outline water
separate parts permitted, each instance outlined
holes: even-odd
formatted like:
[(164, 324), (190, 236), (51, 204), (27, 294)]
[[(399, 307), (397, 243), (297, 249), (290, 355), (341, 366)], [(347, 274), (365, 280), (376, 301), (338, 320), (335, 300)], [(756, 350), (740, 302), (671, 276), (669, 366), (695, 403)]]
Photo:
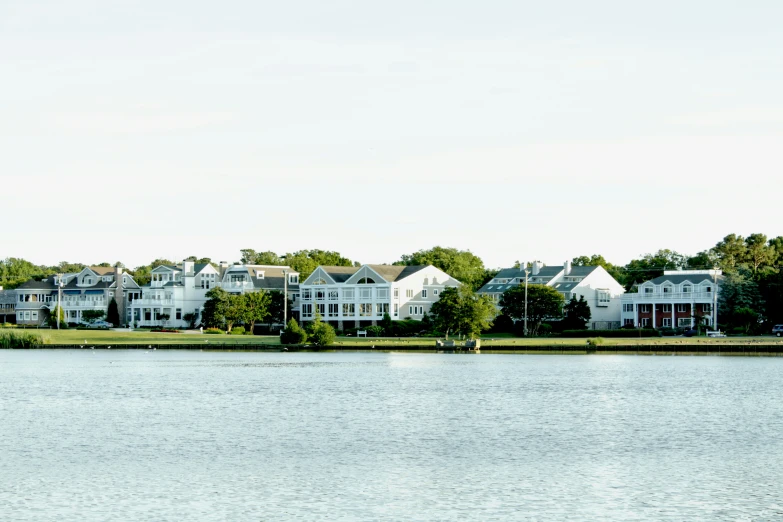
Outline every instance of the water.
[(766, 520), (783, 518), (783, 358), (282, 353), (278, 354), (114, 351), (0, 351), (0, 521), (329, 520)]

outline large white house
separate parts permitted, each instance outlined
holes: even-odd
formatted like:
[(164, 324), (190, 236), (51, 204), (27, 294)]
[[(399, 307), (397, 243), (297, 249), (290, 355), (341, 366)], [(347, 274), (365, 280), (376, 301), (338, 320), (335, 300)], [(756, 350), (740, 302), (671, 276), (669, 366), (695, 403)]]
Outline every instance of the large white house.
[(622, 324), (637, 327), (667, 328), (672, 327), (693, 327), (697, 318), (702, 318), (707, 325), (714, 326), (717, 315), (717, 301), (722, 271), (718, 270), (666, 270), (662, 276), (643, 282), (638, 288), (638, 293), (628, 293), (622, 296)]
[(508, 289), (517, 286), (524, 285), (527, 277), (528, 284), (542, 284), (553, 288), (562, 294), (567, 303), (573, 295), (576, 299), (583, 297), (590, 307), (591, 319), (587, 328), (594, 329), (612, 329), (620, 327), (620, 313), (621, 307), (620, 298), (626, 290), (601, 266), (573, 266), (569, 260), (562, 265), (556, 266), (546, 266), (539, 262), (533, 262), (527, 270), (520, 268), (509, 268), (501, 270), (495, 277), (481, 288), (477, 293), (489, 295), (499, 307), (500, 296)]
[(190, 314), (194, 314), (194, 323), (199, 324), (208, 291), (216, 287), (221, 287), (230, 293), (238, 294), (262, 290), (278, 290), (288, 292), (288, 298), (293, 300), (295, 304), (291, 312), (295, 312), (298, 301), (298, 273), (287, 266), (233, 265), (221, 262), (217, 268), (210, 264), (184, 260), (181, 265), (161, 265), (152, 270), (150, 283), (140, 289), (139, 295), (133, 295), (128, 307), (127, 321), (140, 327), (150, 327), (163, 326), (175, 328), (188, 327), (190, 323), (184, 318)]
[(301, 299), (300, 316), (302, 321), (314, 320), (316, 310), (325, 321), (332, 323), (339, 329), (375, 325), (388, 313), (392, 320), (409, 319), (422, 319), (445, 288), (456, 287), (462, 284), (433, 265), (407, 266), (383, 265), (364, 265), (359, 267), (319, 266), (300, 286)]
[[(107, 313), (110, 300), (116, 299), (122, 321), (123, 311), (128, 300), (139, 293), (139, 287), (129, 273), (123, 273), (122, 268), (104, 267), (87, 267), (77, 273), (70, 273), (51, 276), (41, 281), (28, 281), (16, 289), (16, 319), (18, 324), (43, 324), (48, 316), (48, 312), (61, 302), (67, 323), (84, 323), (83, 312), (87, 310), (96, 310)], [(120, 287), (116, 284), (120, 280)]]

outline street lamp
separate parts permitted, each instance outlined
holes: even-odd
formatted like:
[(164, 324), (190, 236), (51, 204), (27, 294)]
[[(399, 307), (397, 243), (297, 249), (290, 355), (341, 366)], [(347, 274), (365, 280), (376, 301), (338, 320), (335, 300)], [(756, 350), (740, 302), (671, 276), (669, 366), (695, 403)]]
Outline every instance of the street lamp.
[(57, 329), (60, 330), (60, 316), (62, 312), (62, 294), (63, 278), (63, 274), (58, 274), (58, 302), (56, 310), (55, 308), (56, 315)]

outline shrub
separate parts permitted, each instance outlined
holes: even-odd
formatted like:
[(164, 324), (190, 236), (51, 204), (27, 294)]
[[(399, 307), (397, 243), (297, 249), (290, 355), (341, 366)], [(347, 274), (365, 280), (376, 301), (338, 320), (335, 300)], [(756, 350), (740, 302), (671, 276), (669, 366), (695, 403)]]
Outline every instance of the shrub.
[(299, 325), (294, 318), (291, 318), (281, 336), (281, 344), (302, 344), (306, 342), (307, 338), (307, 334)]
[(379, 337), (383, 335), (385, 330), (384, 327), (380, 326), (370, 326), (365, 328), (366, 333), (367, 331), (367, 336), (372, 337)]
[(579, 338), (599, 336), (613, 338), (655, 337), (659, 335), (655, 329), (648, 329), (636, 329), (632, 330), (628, 329), (604, 330), (564, 330), (561, 336), (569, 338)]
[(203, 331), (204, 334), (217, 334), (217, 335), (221, 334), (225, 334), (226, 333), (222, 330), (218, 328), (208, 328), (204, 330)]
[(320, 315), (317, 314), (309, 329), (309, 340), (313, 345), (321, 347), (330, 345), (334, 342), (336, 335), (334, 328), (326, 322), (321, 321)]
[(234, 335), (244, 335), (246, 331), (244, 327), (240, 326), (239, 326), (232, 328), (230, 332), (228, 332), (229, 334)]
[(0, 333), (0, 348), (8, 349), (19, 348), (33, 348), (45, 344), (47, 342), (43, 337), (38, 334), (26, 332), (9, 331)]

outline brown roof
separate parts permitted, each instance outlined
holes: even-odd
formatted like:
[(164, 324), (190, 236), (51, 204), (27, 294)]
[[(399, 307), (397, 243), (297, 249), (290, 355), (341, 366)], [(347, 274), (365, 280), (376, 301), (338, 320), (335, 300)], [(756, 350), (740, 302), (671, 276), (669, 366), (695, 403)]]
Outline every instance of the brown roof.
[(87, 267), (98, 275), (104, 276), (107, 275), (112, 275), (116, 272), (114, 267), (103, 267), (89, 266), (91, 267)]

